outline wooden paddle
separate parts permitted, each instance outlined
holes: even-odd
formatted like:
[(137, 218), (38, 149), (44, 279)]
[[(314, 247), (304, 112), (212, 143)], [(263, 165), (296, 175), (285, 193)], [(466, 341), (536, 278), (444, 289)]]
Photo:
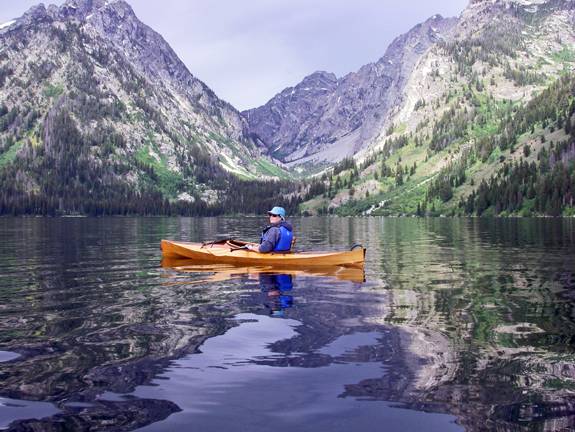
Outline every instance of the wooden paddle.
[(243, 245), (245, 246), (237, 247), (230, 247), (230, 252), (233, 252), (239, 250), (246, 250), (248, 249), (248, 245)]
[(235, 239), (231, 237), (227, 237), (227, 238), (220, 239), (206, 242), (202, 242), (202, 248), (208, 246), (212, 247), (213, 245), (220, 244), (224, 244), (230, 241), (232, 241)]
[[(231, 242), (227, 242), (227, 245), (230, 246), (230, 252), (232, 252), (238, 250), (247, 250), (249, 245), (256, 245), (256, 243), (245, 242), (241, 241), (234, 241), (233, 243)], [(238, 243), (242, 245), (238, 245), (238, 244)]]

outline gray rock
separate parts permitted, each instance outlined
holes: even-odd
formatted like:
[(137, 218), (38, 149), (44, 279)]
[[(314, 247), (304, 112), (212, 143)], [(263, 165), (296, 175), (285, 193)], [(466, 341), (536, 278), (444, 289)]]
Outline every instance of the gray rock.
[(317, 72), (307, 77), (295, 87), (286, 89), (263, 106), (243, 112), (249, 124), (250, 132), (261, 140), (275, 157), (293, 165), (313, 160), (334, 162), (356, 153), (370, 143), (381, 131), (390, 111), (401, 104), (404, 86), (417, 62), (430, 46), (448, 35), (457, 22), (455, 18), (446, 18), (436, 15), (393, 41), (381, 59), (339, 79), (326, 72)]

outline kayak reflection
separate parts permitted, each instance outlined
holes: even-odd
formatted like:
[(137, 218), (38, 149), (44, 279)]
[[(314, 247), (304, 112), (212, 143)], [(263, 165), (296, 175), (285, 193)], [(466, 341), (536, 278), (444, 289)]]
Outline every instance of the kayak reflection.
[(288, 274), (280, 274), (260, 273), (259, 278), (260, 288), (264, 296), (264, 306), (269, 309), (269, 315), (273, 317), (284, 317), (285, 310), (293, 306), (293, 297), (291, 294), (293, 287), (292, 275)]
[(223, 281), (241, 277), (246, 275), (279, 274), (294, 276), (298, 275), (324, 277), (331, 276), (341, 280), (357, 283), (361, 283), (365, 282), (365, 274), (363, 268), (344, 267), (337, 266), (315, 267), (307, 268), (303, 266), (296, 269), (292, 268), (283, 268), (277, 265), (271, 266), (236, 266), (228, 264), (197, 264), (194, 260), (186, 259), (169, 258), (163, 257), (161, 264), (163, 268), (170, 268), (178, 272), (195, 273), (212, 273), (196, 283), (209, 281), (214, 282)]

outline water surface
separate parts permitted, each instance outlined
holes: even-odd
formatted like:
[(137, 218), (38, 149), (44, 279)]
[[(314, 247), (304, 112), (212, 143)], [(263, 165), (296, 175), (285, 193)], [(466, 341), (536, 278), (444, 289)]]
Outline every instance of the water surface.
[(377, 424), (389, 430), (496, 430), (511, 431), (575, 429), (575, 356), (574, 351), (575, 223), (567, 219), (522, 220), (355, 218), (295, 218), (299, 249), (343, 249), (360, 242), (368, 248), (365, 278), (352, 272), (288, 273), (259, 272), (252, 269), (161, 267), (159, 244), (162, 238), (200, 241), (226, 235), (255, 240), (264, 218), (104, 218), (20, 219), (0, 218), (0, 427), (16, 430), (185, 430), (194, 425), (199, 430), (238, 430), (371, 431)]

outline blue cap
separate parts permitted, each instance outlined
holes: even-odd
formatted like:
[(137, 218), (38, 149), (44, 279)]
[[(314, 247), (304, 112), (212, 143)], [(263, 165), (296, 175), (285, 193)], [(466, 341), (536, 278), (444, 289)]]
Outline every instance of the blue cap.
[(285, 219), (286, 213), (284, 208), (276, 206), (277, 207), (271, 208), (273, 209), (267, 212), (269, 214), (278, 215), (282, 217), (282, 219)]

